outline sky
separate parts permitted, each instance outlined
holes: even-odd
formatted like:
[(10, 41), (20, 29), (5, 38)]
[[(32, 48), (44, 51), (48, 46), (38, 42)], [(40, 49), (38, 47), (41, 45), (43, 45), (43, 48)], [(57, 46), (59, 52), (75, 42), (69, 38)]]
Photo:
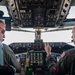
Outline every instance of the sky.
[[(7, 31), (5, 32), (5, 36), (6, 36), (4, 41), (2, 42), (8, 44), (16, 42), (34, 42), (35, 38), (35, 33), (23, 32), (19, 32), (21, 31), (17, 32), (19, 31)], [(43, 42), (71, 42), (72, 38), (71, 37), (72, 34), (70, 33), (73, 31), (69, 30), (65, 30), (67, 31), (59, 31), (55, 32), (57, 31), (51, 32), (49, 32), (41, 33), (41, 39), (43, 39)], [(4, 12), (4, 17), (9, 17), (8, 13), (6, 9), (6, 7), (0, 6), (0, 10), (3, 10)], [(72, 10), (68, 13), (73, 13), (67, 17), (69, 18), (74, 17), (75, 17), (74, 12), (75, 14), (75, 10), (73, 10), (73, 7)]]
[[(35, 34), (33, 33), (25, 32), (11, 31), (6, 31), (5, 34), (5, 39), (4, 43), (9, 44), (15, 42), (34, 42), (35, 38)], [(70, 33), (73, 31), (70, 30), (66, 31), (68, 30), (64, 31), (52, 32), (49, 32), (41, 33), (41, 39), (43, 39), (43, 42), (68, 42), (66, 43), (71, 42), (72, 38), (71, 39), (72, 34)]]

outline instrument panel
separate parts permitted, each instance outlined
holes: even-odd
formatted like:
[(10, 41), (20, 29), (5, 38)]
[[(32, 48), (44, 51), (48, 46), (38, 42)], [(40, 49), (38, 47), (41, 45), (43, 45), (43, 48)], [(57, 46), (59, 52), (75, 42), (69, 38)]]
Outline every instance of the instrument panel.
[(19, 42), (11, 43), (9, 46), (13, 51), (15, 54), (17, 60), (21, 65), (24, 69), (26, 74), (27, 75), (37, 75), (35, 74), (39, 75), (43, 74), (44, 75), (49, 75), (50, 73), (50, 72), (46, 64), (46, 53), (44, 49), (44, 45), (45, 43), (49, 43), (49, 44), (52, 48), (51, 54), (54, 58), (55, 56), (56, 61), (58, 62), (61, 57), (61, 54), (62, 52), (72, 48), (74, 48), (74, 46), (72, 46), (66, 43), (62, 42), (47, 42), (39, 41), (36, 41), (32, 42), (24, 42), (26, 43), (22, 42)]
[(21, 65), (21, 66), (25, 67), (26, 66), (41, 66), (46, 65), (45, 59), (46, 57), (46, 52), (44, 51), (31, 51), (29, 52), (17, 54), (15, 54), (17, 60)]
[(52, 56), (56, 57), (57, 61), (58, 59), (59, 61), (60, 55), (62, 52), (72, 48), (74, 48), (74, 46), (72, 46), (66, 43), (62, 42), (37, 42), (39, 41), (32, 43), (33, 42), (27, 43), (20, 42), (16, 43), (18, 42), (10, 44), (9, 46), (13, 51), (15, 54), (17, 61), (24, 67), (26, 66), (24, 65), (29, 66), (37, 66), (35, 65), (39, 66), (46, 65), (45, 59), (46, 57), (46, 53), (44, 49), (44, 43), (49, 43), (49, 44), (52, 48), (51, 55), (52, 53)]
[(60, 57), (60, 55), (62, 52), (72, 48), (74, 48), (74, 46), (72, 46), (66, 43), (62, 42), (44, 42), (36, 41), (38, 42), (34, 41), (36, 42), (31, 42), (25, 43), (27, 42), (23, 43), (25, 42), (19, 42), (11, 43), (9, 46), (13, 51), (15, 54), (17, 60), (21, 65), (21, 66), (25, 68), (25, 67), (28, 68), (25, 70), (30, 71), (28, 69), (31, 68), (33, 68), (34, 65), (34, 68), (41, 67), (42, 69), (42, 65), (43, 66), (47, 68), (45, 60), (46, 56), (46, 53), (44, 49), (44, 43), (49, 43), (49, 44), (52, 48), (51, 55), (52, 53), (52, 56), (56, 57), (57, 62), (58, 61)]
[[(24, 68), (26, 75), (33, 75), (33, 72), (34, 74), (40, 74), (41, 75), (41, 74), (44, 74), (44, 75), (49, 75), (49, 70), (48, 67), (47, 67), (45, 59), (46, 59), (46, 52), (45, 51), (29, 51), (30, 52), (20, 53), (20, 54), (16, 54), (15, 56), (16, 56), (17, 61), (21, 64), (21, 66)], [(60, 56), (60, 54), (57, 53), (51, 53), (52, 56), (56, 57), (56, 62), (58, 60), (58, 56)], [(57, 56), (57, 57), (56, 56)]]
[(68, 44), (63, 42), (40, 42), (36, 41), (38, 42), (27, 42), (29, 43), (25, 42), (25, 43), (20, 42), (16, 43), (18, 42), (12, 43), (8, 46), (13, 50), (13, 51), (15, 54), (20, 53), (22, 53), (30, 51), (44, 51), (44, 43), (49, 43), (49, 44), (52, 48), (52, 52), (57, 53), (62, 53), (62, 52), (72, 48), (74, 48), (74, 46)]
[[(49, 75), (49, 70), (46, 64), (46, 60), (45, 62), (46, 57), (46, 53), (44, 49), (44, 43), (49, 43), (49, 44), (52, 48), (52, 50), (51, 55), (56, 58), (57, 63), (58, 62), (61, 56), (60, 56), (62, 52), (71, 48), (75, 48), (73, 46), (66, 44), (68, 43), (60, 42), (36, 42), (32, 43), (13, 43), (9, 45), (10, 49), (11, 47), (14, 52), (17, 60), (25, 70), (26, 75), (33, 75), (34, 72), (34, 75), (37, 74), (42, 75), (40, 74)], [(33, 45), (34, 43), (34, 47)]]

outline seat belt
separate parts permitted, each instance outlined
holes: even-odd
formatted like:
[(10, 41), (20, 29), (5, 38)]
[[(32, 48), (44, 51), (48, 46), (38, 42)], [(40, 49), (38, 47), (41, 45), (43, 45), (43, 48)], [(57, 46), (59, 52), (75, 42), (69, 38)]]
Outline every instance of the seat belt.
[(3, 46), (1, 42), (0, 43), (0, 65), (3, 66), (4, 65), (3, 56)]

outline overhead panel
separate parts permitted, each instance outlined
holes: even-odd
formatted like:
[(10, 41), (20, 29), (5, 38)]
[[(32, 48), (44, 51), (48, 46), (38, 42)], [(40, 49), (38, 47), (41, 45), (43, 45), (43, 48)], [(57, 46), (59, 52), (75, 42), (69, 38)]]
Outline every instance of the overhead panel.
[[(15, 25), (25, 28), (37, 28), (52, 27), (56, 27), (59, 23), (59, 21), (63, 21), (64, 18), (63, 18), (61, 20), (62, 13), (64, 12), (65, 13), (64, 11), (66, 11), (66, 14), (67, 14), (68, 11), (70, 6), (71, 0), (8, 0), (8, 8), (10, 12), (11, 17), (12, 17), (13, 22), (14, 20), (14, 25)], [(63, 17), (65, 16), (65, 14), (63, 14)]]
[(72, 0), (65, 0), (63, 3), (63, 7), (62, 5), (60, 12), (59, 10), (60, 13), (58, 15), (58, 19), (57, 17), (58, 22), (56, 22), (60, 25), (62, 25), (64, 23), (62, 22), (66, 20), (66, 16), (69, 14), (69, 10), (71, 5)]

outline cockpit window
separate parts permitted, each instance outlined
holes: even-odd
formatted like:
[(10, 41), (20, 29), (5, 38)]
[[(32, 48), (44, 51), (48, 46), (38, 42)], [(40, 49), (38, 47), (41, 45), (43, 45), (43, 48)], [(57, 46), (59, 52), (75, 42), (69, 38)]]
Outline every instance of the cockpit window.
[(4, 14), (3, 17), (9, 17), (8, 11), (6, 7), (7, 6), (0, 6), (0, 11), (3, 11)]
[(75, 17), (75, 6), (71, 6), (70, 10), (67, 16), (67, 19), (74, 19)]

